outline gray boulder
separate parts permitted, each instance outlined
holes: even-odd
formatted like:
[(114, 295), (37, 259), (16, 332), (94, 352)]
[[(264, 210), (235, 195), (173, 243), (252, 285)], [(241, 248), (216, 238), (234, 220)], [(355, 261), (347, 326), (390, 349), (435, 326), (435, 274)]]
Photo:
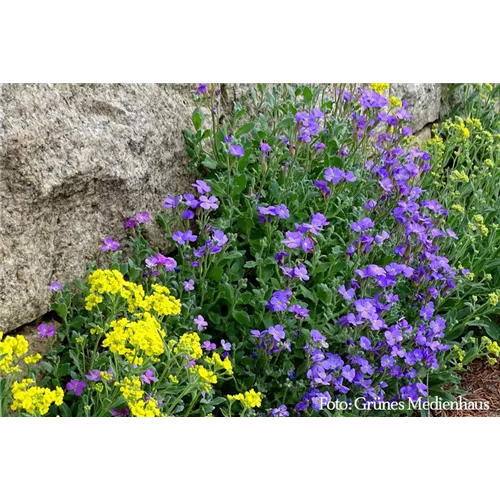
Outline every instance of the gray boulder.
[(0, 87), (0, 159), (1, 175), (0, 182), (1, 214), (0, 329), (8, 331), (35, 319), (49, 310), (50, 300), (49, 283), (56, 278), (61, 282), (83, 277), (88, 263), (99, 256), (102, 239), (109, 236), (119, 239), (123, 236), (123, 220), (138, 211), (148, 210), (153, 213), (160, 208), (166, 194), (184, 190), (189, 184), (185, 168), (187, 159), (182, 131), (189, 126), (193, 106), (191, 95), (196, 86), (190, 85), (121, 85), (115, 84), (77, 85), (51, 84), (31, 85), (5, 84)]

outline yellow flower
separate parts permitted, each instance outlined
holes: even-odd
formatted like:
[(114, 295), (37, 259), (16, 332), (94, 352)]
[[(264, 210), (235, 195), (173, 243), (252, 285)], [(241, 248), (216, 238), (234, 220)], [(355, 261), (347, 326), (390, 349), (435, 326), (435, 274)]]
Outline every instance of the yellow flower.
[[(216, 384), (217, 382), (217, 378), (214, 372), (208, 370), (204, 367), (202, 365), (198, 365), (197, 367), (198, 375), (200, 376), (201, 380), (208, 383), (209, 384)], [(205, 390), (210, 390), (210, 386), (205, 386)]]
[(85, 297), (85, 309), (89, 311), (90, 311), (99, 304), (103, 302), (103, 300), (102, 296), (92, 293)]
[(465, 172), (461, 172), (457, 170), (453, 170), (450, 175), (450, 179), (454, 182), (463, 182), (467, 183), (469, 182), (469, 178), (467, 174)]
[(45, 415), (49, 410), (52, 403), (59, 407), (63, 402), (64, 391), (59, 387), (53, 390), (36, 386), (34, 379), (24, 379), (20, 382), (14, 381), (12, 388), (13, 402), (11, 406), (11, 410), (23, 410), (32, 415), (38, 414)]
[(194, 359), (198, 359), (202, 357), (202, 352), (199, 335), (196, 332), (183, 334), (180, 338), (179, 341), (173, 351), (177, 354), (186, 354), (190, 356)]
[(401, 107), (402, 105), (402, 101), (401, 99), (394, 96), (391, 96), (389, 100), (390, 104), (395, 107)]
[[(7, 373), (5, 374), (17, 373), (21, 371), (18, 364), (19, 359), (28, 352), (29, 344), (27, 340), (21, 334), (16, 336), (8, 336), (0, 341), (0, 372)], [(17, 357), (17, 360), (13, 359)]]
[(171, 374), (168, 377), (168, 378), (171, 382), (173, 384), (178, 384), (179, 382), (178, 378), (175, 376)]
[(493, 356), (499, 357), (500, 355), (500, 348), (499, 344), (495, 341), (488, 346), (488, 351), (489, 353), (495, 355)]
[(114, 384), (120, 387), (120, 391), (127, 402), (132, 415), (136, 417), (157, 417), (161, 415), (161, 413), (158, 407), (158, 403), (154, 398), (150, 397), (147, 402), (144, 399), (145, 392), (141, 389), (141, 385), (139, 377), (135, 376), (131, 378), (125, 377), (121, 383)]
[(38, 363), (38, 361), (40, 361), (42, 357), (41, 355), (37, 353), (37, 354), (30, 356), (26, 356), (24, 359), (25, 364), (29, 365)]
[(460, 213), (464, 213), (465, 209), (460, 205), (458, 204), (456, 204), (452, 206), (452, 210), (453, 209)]
[(390, 84), (388, 83), (371, 83), (370, 85), (374, 91), (380, 93), (381, 95), (384, 91), (385, 90), (389, 89)]
[(494, 307), (498, 304), (499, 300), (499, 295), (498, 297), (497, 293), (493, 292), (488, 295), (489, 299), (489, 304), (493, 307)]
[(249, 390), (251, 391), (246, 391), (245, 394), (229, 395), (227, 397), (228, 401), (232, 402), (235, 401), (240, 401), (244, 408), (249, 408), (260, 407), (262, 400), (262, 396), (260, 392), (256, 392), (253, 388)]

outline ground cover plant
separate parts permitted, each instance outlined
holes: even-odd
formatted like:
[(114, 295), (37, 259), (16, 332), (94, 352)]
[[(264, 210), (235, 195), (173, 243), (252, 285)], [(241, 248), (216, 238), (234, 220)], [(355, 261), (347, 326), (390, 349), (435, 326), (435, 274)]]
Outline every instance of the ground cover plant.
[[(256, 85), (245, 90), (228, 113), (219, 85), (199, 84), (194, 96), (193, 128), (185, 132), (191, 171), (197, 175), (190, 193), (167, 193), (159, 213), (138, 212), (124, 223), (129, 235), (127, 243), (105, 238), (101, 250), (110, 257), (109, 268), (90, 267), (87, 279), (72, 285), (53, 282), (54, 310), (63, 322), (60, 328), (44, 323), (39, 326), (40, 336), (52, 344), (44, 359), (28, 355), (24, 338), (8, 336), (1, 343), (2, 397), (2, 414), (82, 416), (281, 416), (414, 415), (413, 402), (435, 396), (451, 401), (458, 392), (459, 372), (470, 360), (482, 355), (495, 362), (499, 354), (494, 317), (498, 312), (496, 256), (484, 257), (483, 252), (497, 252), (498, 133), (472, 133), (475, 116), (446, 120), (424, 148), (417, 147), (409, 123), (412, 111), (402, 99), (387, 96), (388, 83), (361, 88), (351, 85)], [(152, 248), (143, 228), (156, 223), (169, 235), (170, 248)], [(498, 115), (488, 101), (483, 127), (497, 127)], [(482, 107), (485, 97), (473, 97)], [(499, 92), (491, 87), (492, 101)]]

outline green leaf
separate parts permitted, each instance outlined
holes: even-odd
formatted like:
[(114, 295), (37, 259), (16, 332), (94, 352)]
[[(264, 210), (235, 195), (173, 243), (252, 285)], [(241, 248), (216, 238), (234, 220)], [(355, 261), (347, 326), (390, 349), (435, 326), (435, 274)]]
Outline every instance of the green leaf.
[(246, 175), (244, 174), (240, 174), (239, 176), (234, 179), (233, 190), (233, 194), (237, 195), (241, 194), (244, 190), (247, 184)]
[(207, 155), (203, 161), (202, 160), (202, 165), (211, 170), (213, 170), (217, 168), (217, 162), (210, 157), (208, 156)]
[(249, 122), (239, 128), (234, 135), (236, 136), (234, 137), (239, 137), (249, 132), (253, 129), (255, 125), (254, 122)]
[(257, 267), (257, 262), (253, 261), (248, 261), (244, 264), (244, 268), (253, 268)]
[(58, 315), (61, 319), (65, 319), (67, 315), (67, 308), (66, 304), (62, 303), (54, 303), (53, 305), (52, 303), (52, 308)]
[(60, 411), (63, 417), (72, 417), (72, 413), (70, 407), (65, 403), (59, 407), (59, 411)]
[(49, 373), (52, 373), (53, 369), (53, 366), (49, 363), (45, 361), (41, 361), (40, 363), (41, 365), (44, 369), (46, 371)]
[(211, 269), (208, 275), (211, 279), (215, 281), (220, 282), (224, 271), (222, 267), (218, 267)]
[(84, 317), (80, 316), (76, 316), (78, 317), (73, 318), (70, 324), (70, 328), (77, 330), (78, 330), (82, 327), (85, 322), (86, 321)]
[(251, 324), (250, 318), (247, 312), (243, 311), (234, 311), (233, 314), (233, 318), (239, 323), (244, 326), (250, 326)]
[(211, 401), (212, 405), (216, 405), (227, 402), (226, 401), (226, 398), (222, 397), (218, 397)]
[(330, 305), (332, 300), (332, 292), (326, 284), (320, 283), (317, 287), (316, 293), (320, 300), (326, 305)]
[(311, 102), (313, 97), (313, 95), (311, 89), (308, 87), (304, 87), (303, 92), (304, 98), (306, 102)]
[(287, 117), (280, 122), (277, 127), (278, 130), (287, 128), (293, 125), (295, 121), (293, 117)]
[(192, 118), (193, 124), (197, 132), (198, 131), (199, 131), (203, 122), (204, 118), (204, 114), (201, 108), (197, 108), (193, 111)]

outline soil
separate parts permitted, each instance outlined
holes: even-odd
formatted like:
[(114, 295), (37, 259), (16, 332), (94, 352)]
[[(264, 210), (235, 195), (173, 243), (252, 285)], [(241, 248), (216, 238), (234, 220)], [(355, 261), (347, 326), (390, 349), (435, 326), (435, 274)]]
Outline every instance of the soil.
[(462, 396), (462, 400), (478, 402), (488, 403), (490, 410), (443, 410), (435, 412), (435, 416), (442, 417), (500, 417), (500, 362), (490, 366), (484, 357), (483, 359), (477, 359), (470, 364), (468, 370), (463, 373), (460, 387), (467, 393)]

